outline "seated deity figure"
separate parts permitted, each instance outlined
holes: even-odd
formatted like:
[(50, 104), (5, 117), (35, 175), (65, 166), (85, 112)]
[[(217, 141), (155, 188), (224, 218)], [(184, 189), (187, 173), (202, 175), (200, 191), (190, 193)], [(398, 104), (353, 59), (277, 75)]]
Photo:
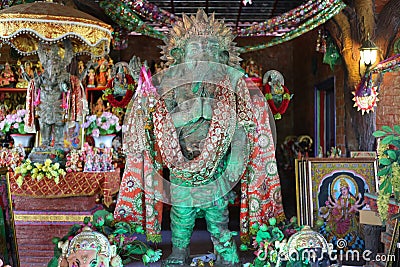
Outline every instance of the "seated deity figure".
[(16, 80), (15, 81), (15, 76), (13, 71), (11, 68), (10, 64), (7, 61), (5, 64), (4, 70), (2, 71), (0, 81), (1, 79), (1, 86), (9, 86), (13, 84)]
[[(144, 88), (130, 104), (131, 109), (125, 118), (127, 130), (124, 134), (123, 147), (128, 156), (114, 215), (117, 219), (140, 222), (145, 226), (148, 240), (160, 241), (162, 202), (171, 204), (172, 254), (163, 262), (163, 266), (181, 266), (189, 263), (190, 255), (189, 245), (196, 219), (204, 216), (213, 243), (216, 256), (215, 266), (239, 266), (240, 262), (234, 237), (235, 233), (228, 229), (229, 217), (228, 205), (233, 187), (240, 182), (241, 194), (241, 241), (249, 243), (249, 228), (255, 223), (262, 224), (272, 217), (282, 220), (284, 216), (280, 198), (273, 198), (280, 189), (274, 150), (274, 144), (267, 104), (261, 93), (251, 92), (247, 87), (239, 63), (240, 59), (233, 41), (234, 37), (230, 30), (221, 22), (199, 10), (195, 16), (189, 17), (185, 15), (171, 30), (163, 48), (164, 60), (168, 60), (169, 68), (153, 76), (151, 84), (143, 83)], [(156, 176), (164, 167), (168, 169), (169, 177)]]

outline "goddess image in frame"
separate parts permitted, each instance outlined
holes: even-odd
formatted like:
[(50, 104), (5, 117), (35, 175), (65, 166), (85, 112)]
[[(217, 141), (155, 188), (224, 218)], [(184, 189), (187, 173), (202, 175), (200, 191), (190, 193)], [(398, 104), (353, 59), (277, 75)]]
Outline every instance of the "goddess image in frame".
[(338, 240), (343, 239), (346, 241), (346, 246), (342, 249), (362, 250), (364, 247), (364, 240), (359, 236), (358, 231), (359, 226), (358, 219), (358, 211), (364, 206), (363, 201), (363, 197), (364, 193), (369, 191), (368, 185), (363, 178), (349, 172), (340, 172), (325, 177), (321, 182), (318, 194), (318, 214), (323, 220), (323, 224), (320, 231), (328, 241), (334, 245), (337, 245)]

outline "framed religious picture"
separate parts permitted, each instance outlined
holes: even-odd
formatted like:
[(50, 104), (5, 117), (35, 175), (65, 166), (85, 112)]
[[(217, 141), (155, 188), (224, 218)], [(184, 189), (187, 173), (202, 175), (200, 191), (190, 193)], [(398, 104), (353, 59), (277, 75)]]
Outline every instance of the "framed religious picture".
[[(307, 215), (301, 214), (302, 217), (308, 218), (309, 225), (319, 229), (320, 233), (324, 235), (328, 242), (338, 247), (340, 242), (340, 249), (349, 250), (357, 250), (362, 251), (364, 248), (364, 242), (359, 231), (359, 211), (365, 207), (364, 200), (364, 193), (371, 192), (377, 192), (377, 161), (373, 158), (308, 158), (306, 165), (306, 178), (299, 182), (304, 183), (304, 187), (308, 188), (300, 199), (305, 199), (300, 205), (300, 212), (305, 211), (310, 211)], [(308, 205), (304, 208), (302, 205)]]
[(64, 139), (65, 137), (64, 143), (67, 148), (72, 149), (80, 149), (82, 144), (83, 136), (81, 129), (82, 130), (78, 122), (73, 122), (68, 124), (64, 133)]
[(0, 168), (0, 258), (4, 263), (6, 265), (15, 266), (19, 266), (16, 237), (15, 232), (15, 228), (11, 196), (8, 180), (6, 168)]

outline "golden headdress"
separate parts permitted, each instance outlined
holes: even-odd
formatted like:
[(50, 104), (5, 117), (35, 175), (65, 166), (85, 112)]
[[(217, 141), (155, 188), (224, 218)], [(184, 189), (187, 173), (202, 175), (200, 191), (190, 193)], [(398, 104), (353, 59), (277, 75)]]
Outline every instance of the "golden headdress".
[(95, 250), (101, 255), (103, 255), (111, 259), (112, 253), (110, 244), (107, 238), (103, 235), (93, 230), (89, 227), (84, 227), (81, 233), (80, 233), (73, 238), (70, 243), (67, 255), (67, 258), (71, 254), (79, 250)]
[(347, 187), (345, 188), (349, 188), (349, 185), (345, 178), (341, 178), (340, 181), (340, 188)]
[(168, 36), (164, 41), (166, 45), (161, 47), (163, 56), (161, 58), (162, 60), (166, 60), (168, 65), (174, 64), (175, 60), (170, 53), (174, 48), (179, 48), (183, 49), (189, 39), (198, 36), (206, 38), (208, 37), (212, 37), (217, 39), (221, 49), (226, 50), (229, 54), (229, 58), (228, 65), (233, 66), (238, 66), (240, 60), (238, 49), (233, 41), (235, 37), (232, 33), (231, 29), (226, 26), (223, 21), (216, 20), (214, 13), (209, 17), (207, 15), (201, 8), (197, 12), (196, 16), (189, 17), (183, 13), (182, 21), (177, 21), (170, 31)]

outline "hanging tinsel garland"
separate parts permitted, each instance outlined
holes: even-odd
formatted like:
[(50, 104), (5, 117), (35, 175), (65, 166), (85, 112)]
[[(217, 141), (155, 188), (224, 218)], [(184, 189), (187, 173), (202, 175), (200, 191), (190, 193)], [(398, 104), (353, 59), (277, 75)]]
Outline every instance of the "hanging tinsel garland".
[(300, 36), (324, 23), (331, 18), (341, 11), (346, 5), (340, 1), (340, 3), (323, 10), (319, 13), (314, 16), (313, 18), (309, 19), (301, 25), (297, 26), (298, 27), (286, 33), (282, 36), (273, 38), (272, 40), (264, 44), (253, 46), (247, 46), (238, 48), (239, 53), (244, 53), (251, 52), (267, 48), (275, 45), (280, 44), (293, 39)]
[(174, 23), (177, 19), (181, 19), (176, 17), (175, 16), (175, 15), (163, 9), (162, 9), (155, 5), (144, 0), (136, 1), (134, 1), (124, 0), (125, 4), (132, 9), (139, 15), (151, 21), (154, 21), (164, 26), (169, 26)]
[(120, 26), (130, 31), (134, 31), (142, 34), (148, 36), (158, 39), (163, 39), (164, 35), (160, 32), (148, 25), (143, 21), (140, 18), (131, 8), (122, 1), (100, 1), (100, 6), (111, 19)]
[(382, 73), (398, 71), (400, 68), (400, 53), (378, 63), (370, 72), (373, 73)]
[[(343, 9), (346, 5), (340, 0), (330, 0), (324, 1), (310, 0), (307, 3), (296, 8), (279, 16), (269, 19), (262, 23), (254, 25), (250, 27), (242, 29), (237, 33), (240, 36), (253, 36), (255, 35), (262, 36), (280, 29), (291, 29), (282, 36), (277, 37), (264, 44), (239, 48), (239, 53), (244, 53), (259, 50), (285, 42), (295, 38), (311, 30), (324, 23)], [(163, 25), (168, 26), (175, 21), (179, 19), (172, 14), (144, 0), (130, 1), (118, 1), (116, 4), (115, 1), (103, 0), (100, 5), (111, 18), (122, 27), (146, 35), (159, 39), (164, 39), (164, 34), (154, 29), (141, 20), (138, 14), (147, 19)]]
[(248, 27), (240, 29), (237, 34), (241, 36), (264, 35), (268, 33), (272, 33), (286, 28), (293, 28), (300, 24), (301, 22), (306, 20), (314, 15), (324, 8), (328, 8), (332, 5), (328, 2), (324, 2), (320, 3), (314, 0), (311, 0), (306, 3), (279, 16), (272, 18), (260, 23), (256, 23)]
[(124, 28), (117, 26), (118, 27), (114, 27), (114, 31), (112, 32), (113, 40), (112, 38), (112, 43), (114, 50), (123, 50), (127, 48), (128, 46), (128, 31)]

